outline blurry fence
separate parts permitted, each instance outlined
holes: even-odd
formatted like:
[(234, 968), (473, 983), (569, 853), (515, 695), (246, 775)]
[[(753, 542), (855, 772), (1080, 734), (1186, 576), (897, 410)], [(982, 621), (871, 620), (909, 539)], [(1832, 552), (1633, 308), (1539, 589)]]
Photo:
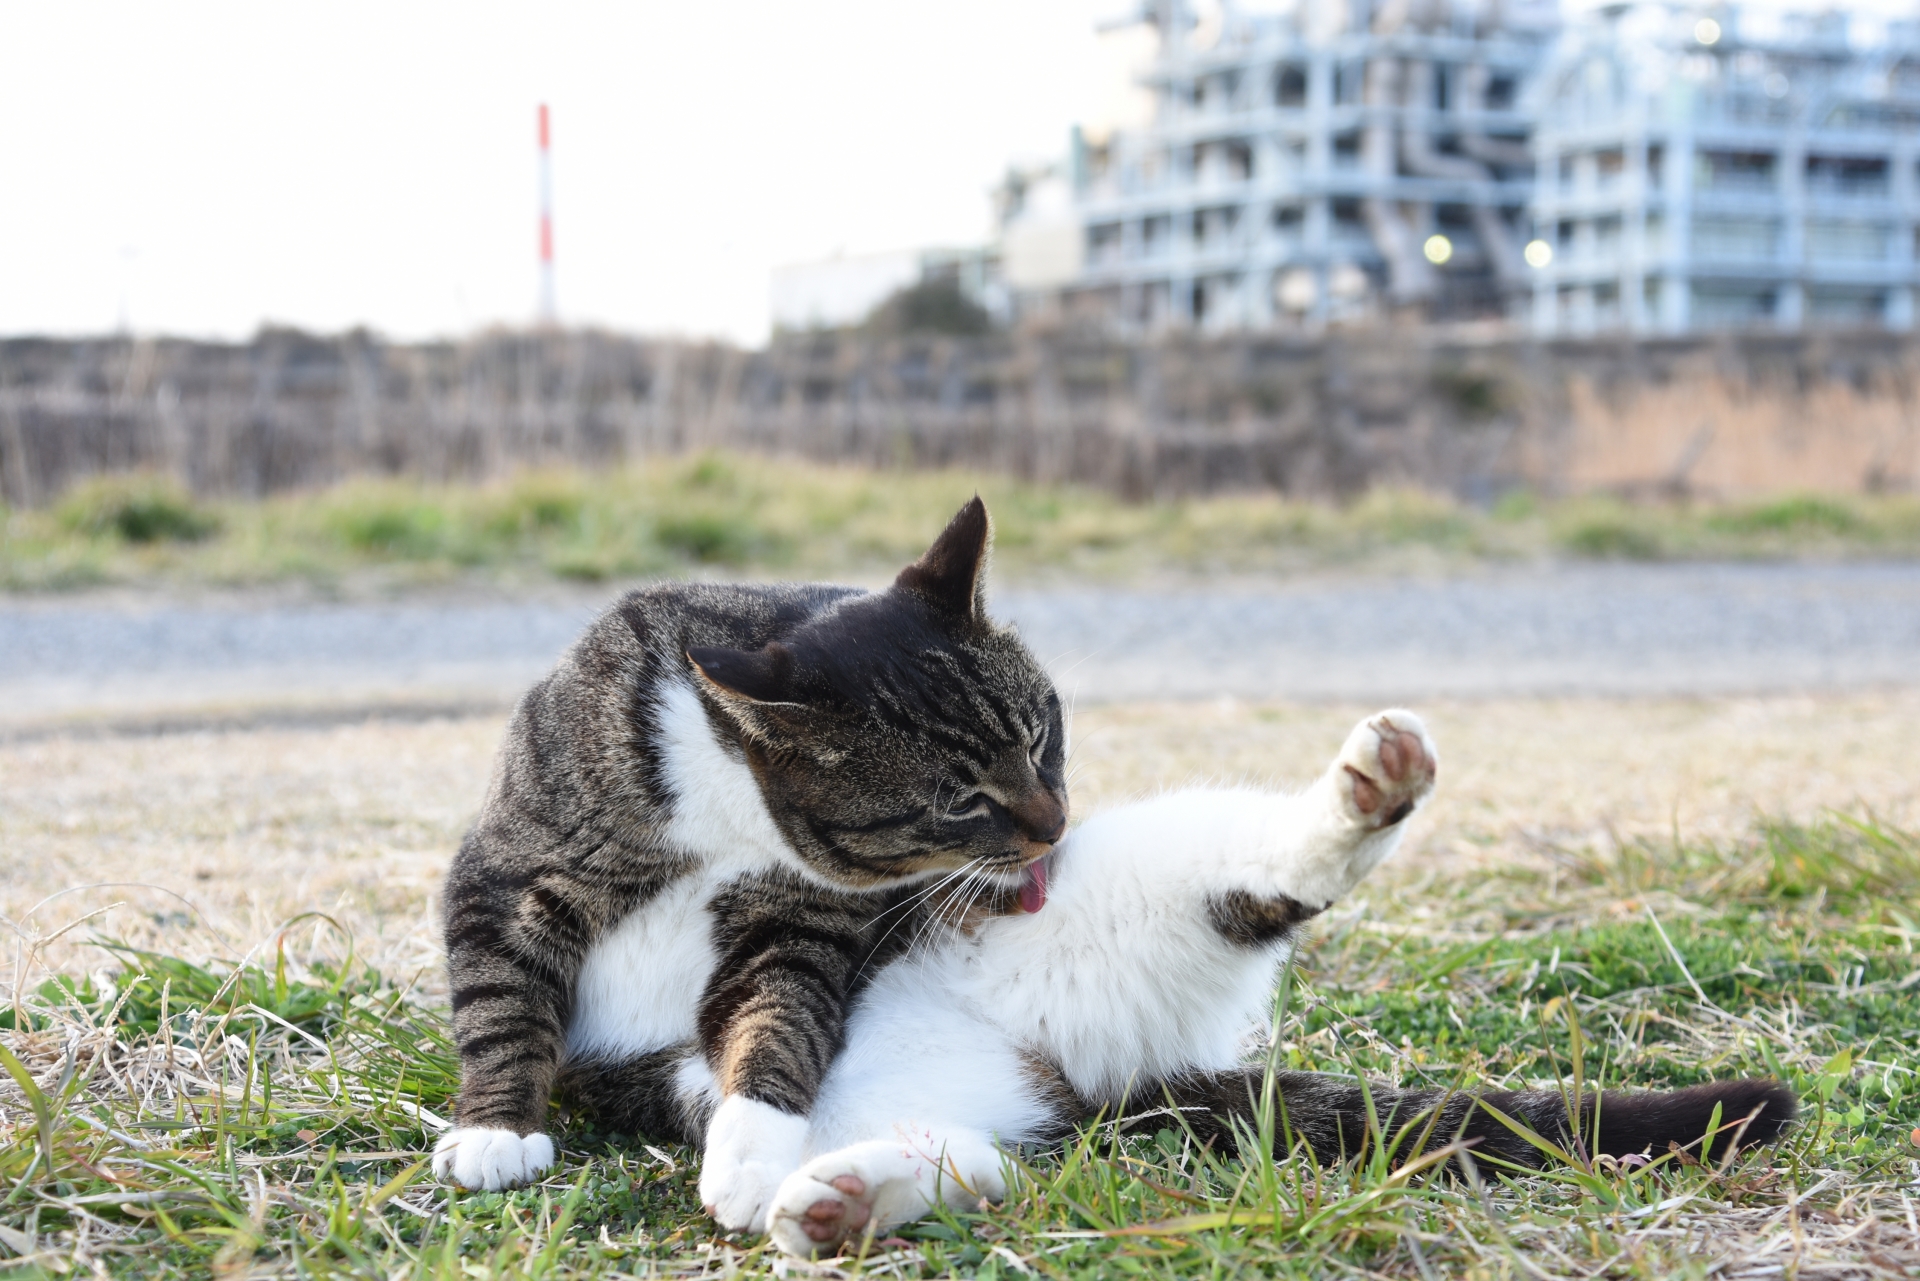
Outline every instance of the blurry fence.
[(257, 494), (368, 473), (479, 479), (531, 464), (605, 465), (648, 455), (724, 446), (886, 466), (960, 464), (1045, 480), (1077, 480), (1137, 496), (1265, 487), (1297, 494), (1351, 493), (1379, 483), (1413, 483), (1479, 498), (1520, 483), (1545, 491), (1598, 488), (1738, 493), (1794, 488), (1912, 488), (1920, 466), (1920, 348), (1889, 334), (1536, 346), (1401, 333), (1360, 334), (1314, 341), (1248, 336), (1133, 342), (1066, 334), (970, 339), (872, 339), (851, 335), (789, 335), (762, 350), (574, 332), (488, 334), (457, 343), (391, 344), (358, 333), (332, 338), (269, 330), (244, 346), (157, 339), (0, 341), (0, 491), (10, 503), (41, 504), (86, 474), (138, 468), (172, 473), (203, 494)]

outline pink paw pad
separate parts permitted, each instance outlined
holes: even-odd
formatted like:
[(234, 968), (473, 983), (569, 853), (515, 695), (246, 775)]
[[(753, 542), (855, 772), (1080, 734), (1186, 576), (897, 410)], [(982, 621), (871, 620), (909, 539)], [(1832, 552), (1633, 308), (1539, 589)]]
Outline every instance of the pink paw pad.
[(831, 1180), (831, 1186), (844, 1194), (845, 1200), (823, 1198), (814, 1202), (806, 1211), (802, 1229), (811, 1240), (823, 1244), (836, 1244), (860, 1232), (870, 1220), (870, 1210), (863, 1201), (866, 1191), (865, 1183), (854, 1175), (842, 1175)]
[(1368, 727), (1378, 738), (1371, 770), (1347, 763), (1344, 768), (1351, 779), (1353, 803), (1363, 816), (1373, 819), (1379, 827), (1390, 827), (1404, 820), (1415, 808), (1421, 796), (1431, 789), (1438, 767), (1418, 731), (1402, 727), (1384, 716), (1369, 723)]

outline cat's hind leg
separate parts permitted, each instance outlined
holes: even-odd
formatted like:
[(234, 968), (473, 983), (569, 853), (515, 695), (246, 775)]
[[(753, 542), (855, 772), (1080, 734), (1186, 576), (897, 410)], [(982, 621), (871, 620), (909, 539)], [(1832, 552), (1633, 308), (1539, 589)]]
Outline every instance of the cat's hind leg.
[(712, 1075), (693, 1040), (654, 1052), (628, 1055), (609, 1053), (583, 1055), (564, 1064), (557, 1078), (554, 1092), (573, 1106), (591, 1114), (602, 1128), (649, 1139), (699, 1145), (707, 1132), (717, 1099)]
[(1382, 831), (1403, 821), (1432, 791), (1438, 768), (1437, 749), (1420, 718), (1406, 709), (1393, 709), (1371, 716), (1352, 730), (1332, 769), (1345, 777), (1338, 791), (1351, 807), (1350, 817), (1358, 826)]
[(1343, 896), (1398, 845), (1403, 821), (1432, 794), (1438, 770), (1438, 750), (1420, 718), (1404, 708), (1375, 713), (1354, 727), (1332, 764), (1308, 791), (1293, 802), (1299, 820), (1284, 827), (1287, 850), (1272, 865), (1282, 881), (1280, 888), (1293, 899), (1318, 909)]
[(927, 1127), (901, 1125), (894, 1139), (863, 1141), (814, 1158), (780, 1184), (769, 1214), (769, 1232), (780, 1249), (804, 1257), (835, 1252), (847, 1242), (884, 1234), (893, 1228), (922, 1217), (938, 1203), (967, 1210), (1004, 1199), (1007, 1192), (1001, 1154), (987, 1136), (970, 1130), (937, 1131)]

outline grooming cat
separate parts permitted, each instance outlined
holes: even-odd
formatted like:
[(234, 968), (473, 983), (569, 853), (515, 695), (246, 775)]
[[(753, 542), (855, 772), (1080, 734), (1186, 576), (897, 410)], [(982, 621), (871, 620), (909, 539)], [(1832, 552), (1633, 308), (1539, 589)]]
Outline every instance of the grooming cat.
[(556, 1086), (623, 1131), (705, 1145), (700, 1195), (722, 1226), (760, 1226), (777, 1182), (799, 1166), (814, 1095), (841, 1045), (849, 1002), (960, 885), (1010, 901), (1026, 869), (1064, 834), (1067, 815), (1060, 702), (1041, 667), (1013, 633), (993, 625), (983, 608), (989, 515), (976, 497), (886, 592), (819, 586), (663, 585), (628, 594), (597, 620), (515, 711), (479, 818), (454, 860), (445, 890), (446, 941), (461, 1078), (455, 1125), (435, 1147), (434, 1172), (473, 1189), (526, 1183), (555, 1160), (546, 1120)]
[[(1397, 846), (1403, 819), (1430, 794), (1438, 764), (1434, 745), (1415, 715), (1396, 709), (1357, 726), (1325, 775), (1297, 797), (1242, 790), (1196, 790), (1153, 799), (1090, 819), (1034, 870), (1027, 903), (1042, 910), (990, 918), (896, 959), (861, 995), (848, 1025), (846, 1046), (817, 1095), (805, 1146), (811, 1158), (779, 1186), (766, 1227), (781, 1248), (804, 1256), (921, 1216), (939, 1199), (964, 1208), (1006, 1195), (1000, 1144), (1057, 1139), (1096, 1114), (1175, 1103), (1201, 1138), (1230, 1138), (1233, 1117), (1251, 1117), (1263, 1069), (1241, 1066), (1245, 1034), (1268, 1017), (1273, 981), (1300, 925), (1343, 894)], [(1670, 1093), (1607, 1094), (1601, 1102), (1598, 1148), (1615, 1156), (1706, 1136), (1716, 1102), (1745, 1142), (1773, 1140), (1795, 1113), (1794, 1099), (1776, 1081), (1723, 1082)], [(1465, 1136), (1478, 1152), (1537, 1166), (1538, 1152), (1468, 1096), (1372, 1084), (1371, 1099), (1388, 1137), (1411, 1125), (1403, 1150), (1412, 1149), (1436, 1106), (1429, 1147)], [(1355, 1150), (1368, 1132), (1367, 1097), (1355, 1080), (1283, 1071), (1276, 1082), (1288, 1124), (1325, 1160)], [(1566, 1096), (1546, 1090), (1484, 1093), (1477, 1099), (1557, 1142), (1569, 1143)], [(1581, 1109), (1581, 1133), (1593, 1137), (1591, 1097)]]

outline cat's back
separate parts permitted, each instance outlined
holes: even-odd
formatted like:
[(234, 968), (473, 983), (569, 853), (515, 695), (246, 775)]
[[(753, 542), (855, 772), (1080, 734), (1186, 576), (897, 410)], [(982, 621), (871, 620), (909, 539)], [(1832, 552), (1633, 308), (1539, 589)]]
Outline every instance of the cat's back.
[(527, 690), (508, 727), (487, 802), (490, 811), (500, 805), (571, 808), (594, 799), (622, 797), (641, 803), (662, 801), (665, 787), (665, 716), (675, 691), (693, 689), (685, 651), (691, 646), (761, 647), (847, 600), (864, 595), (859, 589), (821, 584), (738, 584), (662, 583), (630, 591), (604, 610), (560, 657), (553, 671)]
[(562, 656), (553, 674), (541, 684), (577, 685), (620, 692), (647, 688), (665, 679), (687, 679), (689, 646), (756, 648), (783, 637), (844, 602), (867, 594), (858, 588), (814, 583), (730, 584), (670, 582), (631, 590), (605, 609)]

